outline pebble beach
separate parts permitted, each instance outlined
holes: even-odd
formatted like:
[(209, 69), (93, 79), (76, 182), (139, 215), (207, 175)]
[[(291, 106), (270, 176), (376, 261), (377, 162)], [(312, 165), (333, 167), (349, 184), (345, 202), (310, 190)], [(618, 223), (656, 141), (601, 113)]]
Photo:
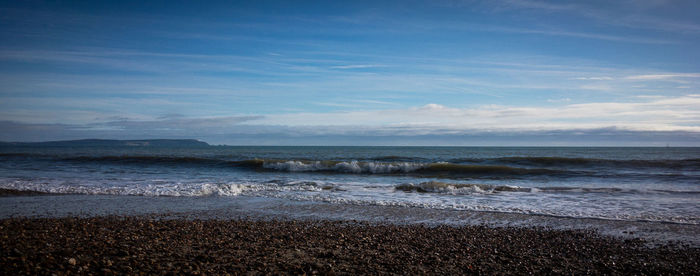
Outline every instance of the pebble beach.
[(110, 216), (86, 218), (9, 218), (0, 221), (0, 275), (141, 274), (274, 274), (340, 275), (357, 274), (587, 274), (684, 275), (697, 275), (700, 259), (700, 249), (677, 243), (651, 247), (641, 239), (623, 239), (600, 236), (591, 231), (567, 231), (538, 228), (507, 228), (479, 226), (439, 226), (376, 224), (348, 221), (298, 220), (213, 220), (169, 219), (139, 216)]

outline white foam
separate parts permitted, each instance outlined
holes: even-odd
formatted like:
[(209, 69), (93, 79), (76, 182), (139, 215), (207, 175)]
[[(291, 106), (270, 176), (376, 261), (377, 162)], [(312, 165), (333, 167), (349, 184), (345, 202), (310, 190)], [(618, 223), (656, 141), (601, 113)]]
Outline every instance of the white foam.
[(113, 183), (109, 182), (102, 183), (98, 182), (62, 181), (51, 180), (37, 181), (0, 179), (0, 188), (24, 191), (34, 191), (57, 194), (117, 195), (160, 196), (235, 196), (247, 194), (253, 195), (258, 194), (268, 195), (272, 193), (297, 192), (320, 192), (326, 190), (335, 190), (331, 184), (322, 185), (316, 182), (308, 181), (289, 181), (260, 183), (243, 181), (214, 183), (210, 182), (175, 182), (171, 180), (156, 180), (145, 183), (140, 182), (134, 183), (117, 182)]
[[(214, 184), (204, 183), (199, 190), (201, 196), (215, 195), (226, 196), (235, 196), (239, 195), (248, 188), (244, 185), (230, 183), (224, 184)], [(198, 194), (193, 194), (196, 195)]]
[[(235, 181), (224, 182), (195, 180), (179, 181), (164, 179), (143, 180), (133, 179), (111, 180), (97, 179), (52, 179), (44, 178), (31, 180), (0, 178), (0, 188), (67, 194), (126, 195), (190, 197), (223, 196), (249, 196), (272, 197), (349, 204), (418, 207), (436, 209), (491, 211), (584, 218), (601, 218), (606, 219), (664, 221), (695, 224), (700, 223), (700, 219), (697, 215), (696, 199), (685, 195), (669, 197), (676, 205), (656, 206), (652, 209), (645, 209), (643, 201), (633, 200), (637, 195), (624, 193), (620, 195), (615, 195), (615, 200), (601, 199), (600, 193), (555, 193), (514, 186), (483, 184), (469, 184), (434, 182), (426, 182), (418, 184), (405, 184), (396, 186), (392, 183), (377, 183), (382, 177), (353, 182), (334, 183), (323, 177), (319, 179), (276, 179), (269, 181), (240, 179)], [(419, 187), (428, 193), (417, 192)], [(532, 192), (510, 192), (527, 190)], [(407, 191), (398, 193), (397, 189)]]
[(348, 162), (341, 162), (333, 163), (317, 161), (308, 161), (310, 162), (290, 160), (291, 161), (279, 162), (265, 162), (263, 165), (264, 168), (293, 172), (326, 171), (332, 171), (350, 173), (365, 173), (382, 174), (398, 172), (411, 172), (425, 167), (425, 164), (408, 162), (387, 163), (377, 162), (360, 162), (355, 160)]
[(263, 166), (265, 168), (275, 169), (277, 170), (294, 172), (313, 171), (327, 170), (328, 168), (322, 164), (318, 161), (313, 162), (309, 162), (295, 161), (291, 160), (291, 161), (282, 162), (264, 163)]
[(105, 185), (100, 185), (96, 183), (60, 182), (46, 181), (38, 182), (18, 180), (12, 181), (4, 181), (0, 184), (0, 188), (11, 189), (25, 191), (34, 191), (58, 194), (78, 194), (101, 195), (129, 195), (152, 196), (208, 196), (212, 195), (227, 196), (237, 196), (249, 189), (252, 185), (241, 184), (237, 183), (177, 183), (162, 181), (154, 181), (155, 183), (145, 185), (131, 184), (119, 186)]
[(395, 186), (395, 189), (410, 192), (414, 191), (421, 192), (446, 194), (457, 195), (484, 194), (490, 194), (504, 192), (529, 192), (530, 188), (522, 188), (518, 186), (508, 185), (501, 185), (497, 186), (485, 184), (468, 184), (450, 183), (434, 181), (430, 181), (428, 182), (424, 182), (417, 184), (410, 183), (406, 184), (402, 184)]

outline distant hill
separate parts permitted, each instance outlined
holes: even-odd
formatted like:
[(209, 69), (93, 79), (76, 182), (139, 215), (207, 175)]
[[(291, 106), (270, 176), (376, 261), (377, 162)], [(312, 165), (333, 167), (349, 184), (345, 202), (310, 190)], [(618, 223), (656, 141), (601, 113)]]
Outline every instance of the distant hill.
[(84, 139), (80, 140), (57, 141), (41, 142), (0, 142), (0, 146), (34, 146), (57, 147), (209, 147), (208, 143), (192, 139), (159, 139), (137, 140), (119, 140), (97, 139)]

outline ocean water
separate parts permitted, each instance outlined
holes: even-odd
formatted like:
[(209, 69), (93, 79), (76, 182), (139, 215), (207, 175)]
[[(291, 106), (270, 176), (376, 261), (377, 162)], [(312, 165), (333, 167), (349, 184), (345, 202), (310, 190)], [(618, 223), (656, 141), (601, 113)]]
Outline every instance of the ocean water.
[(695, 225), (700, 224), (700, 148), (663, 148), (477, 147), (236, 147), (220, 146), (189, 148), (103, 147), (22, 147), (0, 147), (0, 188), (67, 194), (110, 195), (126, 195), (150, 198), (167, 196), (206, 200), (215, 197), (217, 201), (235, 201), (239, 198), (275, 198), (328, 206), (389, 206), (460, 211), (464, 210), (574, 218), (590, 218), (623, 221), (648, 221)]

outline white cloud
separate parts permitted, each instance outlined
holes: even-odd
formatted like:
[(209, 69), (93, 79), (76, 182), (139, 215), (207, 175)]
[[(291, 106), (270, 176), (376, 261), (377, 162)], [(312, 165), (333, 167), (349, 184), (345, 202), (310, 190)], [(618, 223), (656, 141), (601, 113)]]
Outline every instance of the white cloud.
[(599, 102), (570, 104), (558, 107), (528, 107), (497, 105), (486, 105), (470, 108), (455, 108), (437, 104), (429, 104), (413, 108), (321, 113), (296, 113), (271, 115), (250, 124), (298, 126), (352, 126), (389, 127), (393, 126), (416, 127), (423, 129), (454, 129), (461, 130), (474, 129), (499, 131), (508, 130), (554, 130), (587, 129), (609, 127), (615, 127), (632, 130), (656, 131), (665, 130), (700, 131), (700, 98), (696, 94), (677, 97), (647, 97), (635, 102)]
[[(690, 94), (678, 97), (651, 95), (636, 97), (635, 101), (575, 103), (556, 107), (531, 107), (499, 105), (484, 105), (467, 108), (459, 108), (433, 103), (415, 107), (377, 110), (360, 110), (345, 112), (269, 114), (265, 116), (248, 115), (208, 117), (189, 117), (178, 114), (171, 114), (150, 118), (117, 118), (103, 117), (102, 122), (84, 123), (27, 123), (0, 121), (0, 125), (9, 131), (0, 135), (0, 140), (15, 141), (45, 139), (53, 140), (87, 138), (196, 138), (215, 143), (248, 144), (300, 144), (395, 145), (398, 138), (406, 144), (438, 145), (485, 143), (491, 145), (548, 145), (550, 139), (580, 145), (590, 145), (602, 142), (612, 145), (629, 145), (624, 141), (642, 141), (640, 145), (660, 142), (679, 141), (688, 145), (697, 145), (697, 138), (700, 133), (700, 94)], [(419, 137), (434, 137), (426, 141)]]
[(633, 80), (663, 80), (681, 78), (700, 78), (700, 73), (665, 73), (663, 74), (654, 74), (638, 75), (634, 75), (626, 77), (626, 79)]
[(547, 102), (554, 103), (570, 102), (572, 100), (569, 98), (562, 98), (560, 99), (548, 99)]

